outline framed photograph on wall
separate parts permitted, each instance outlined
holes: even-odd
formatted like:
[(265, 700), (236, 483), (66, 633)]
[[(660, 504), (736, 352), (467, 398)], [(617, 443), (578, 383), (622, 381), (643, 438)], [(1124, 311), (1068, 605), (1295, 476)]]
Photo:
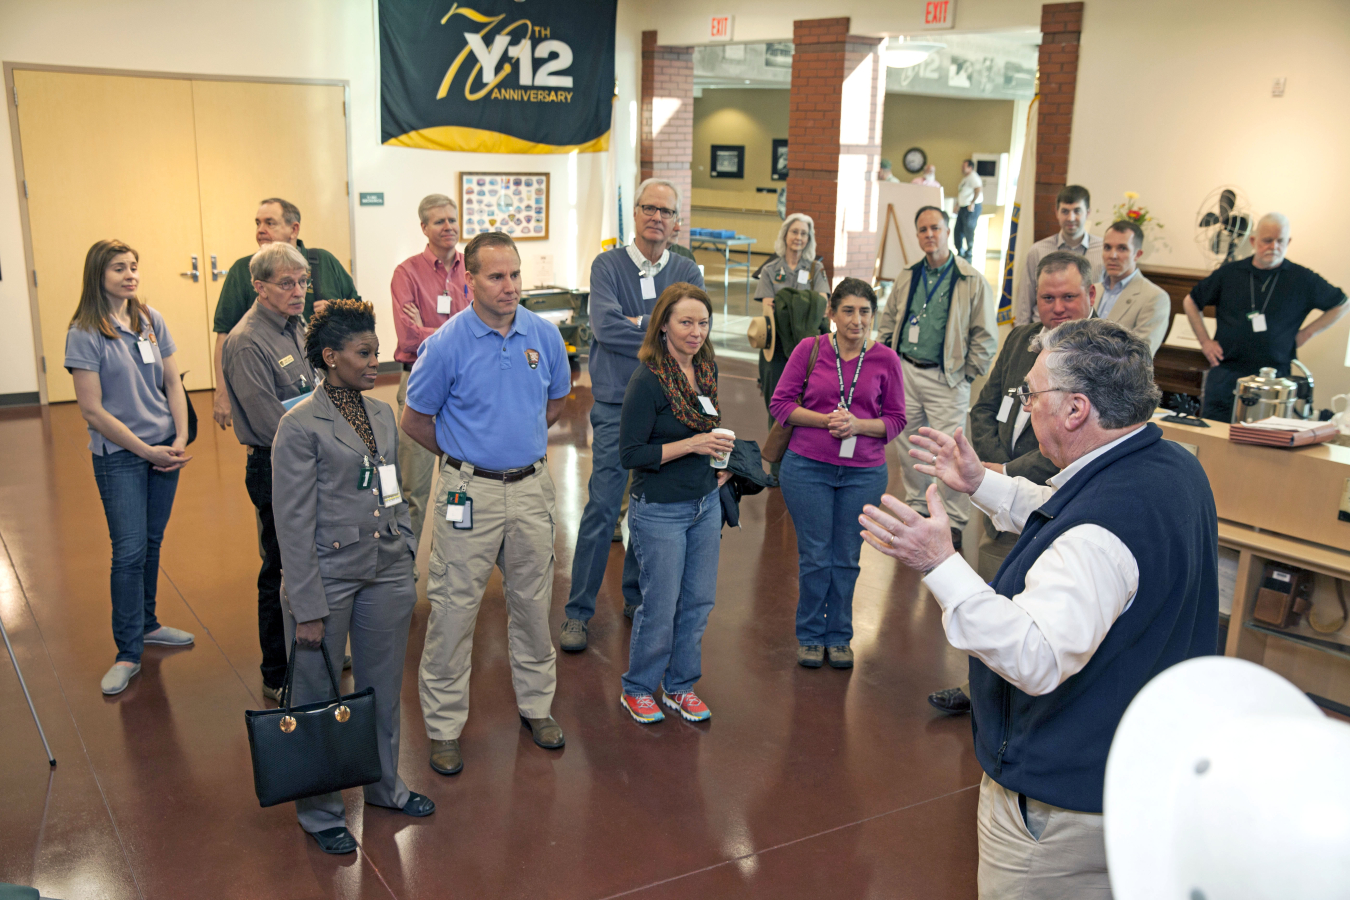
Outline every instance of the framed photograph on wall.
[(710, 176), (716, 178), (735, 178), (740, 179), (744, 177), (744, 145), (711, 145), (711, 153)]
[(545, 173), (461, 173), (459, 184), (459, 203), (462, 240), (467, 241), (481, 233), (495, 231), (504, 232), (516, 240), (546, 240), (549, 236), (549, 175)]
[(788, 143), (787, 139), (772, 139), (771, 180), (786, 180), (788, 176), (788, 166), (787, 161)]

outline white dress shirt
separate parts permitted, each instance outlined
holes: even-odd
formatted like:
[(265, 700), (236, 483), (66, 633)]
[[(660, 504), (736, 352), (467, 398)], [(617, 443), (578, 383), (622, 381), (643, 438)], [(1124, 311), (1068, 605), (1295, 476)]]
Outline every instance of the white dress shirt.
[[(923, 579), (942, 609), (945, 633), (953, 646), (971, 653), (1015, 687), (1032, 696), (1045, 695), (1085, 667), (1117, 618), (1129, 608), (1139, 585), (1139, 567), (1133, 555), (1119, 538), (1099, 525), (1085, 524), (1072, 527), (1055, 539), (1028, 570), (1022, 592), (1011, 598), (999, 595), (981, 579), (959, 553), (947, 559)], [(1079, 458), (1042, 485), (987, 470), (972, 499), (999, 531), (1020, 533), (1030, 515), (1094, 459), (1138, 433), (1141, 427)]]
[[(671, 255), (668, 249), (663, 250), (661, 255), (655, 263), (651, 262), (634, 243), (630, 243), (626, 248), (630, 258), (638, 268), (640, 277), (654, 278), (662, 271), (669, 261)], [(643, 315), (638, 318), (638, 326), (645, 328), (649, 321), (649, 316)]]

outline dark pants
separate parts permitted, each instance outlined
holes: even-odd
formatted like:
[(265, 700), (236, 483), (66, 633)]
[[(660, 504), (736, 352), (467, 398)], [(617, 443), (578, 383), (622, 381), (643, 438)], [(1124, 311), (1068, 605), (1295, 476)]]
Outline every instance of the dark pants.
[(281, 558), (272, 508), (272, 468), (270, 456), (266, 451), (251, 453), (246, 460), (246, 488), (257, 513), (259, 536), (259, 551), (262, 563), (257, 581), (258, 595), (258, 623), (262, 660), (260, 667), (264, 684), (278, 689), (284, 684), (287, 665), (287, 645), (285, 639), (280, 594), (282, 579)]
[(110, 582), (113, 636), (118, 649), (117, 661), (140, 662), (144, 635), (160, 628), (155, 614), (160, 550), (164, 533), (171, 511), (179, 476), (179, 471), (166, 473), (155, 471), (147, 461), (126, 450), (93, 457), (93, 468), (108, 525), (112, 550)]
[[(1239, 378), (1257, 374), (1260, 366), (1249, 365), (1243, 366), (1222, 363), (1209, 369), (1205, 377), (1201, 417), (1226, 423), (1231, 422), (1234, 402), (1234, 392)], [(1290, 367), (1278, 367), (1277, 374), (1282, 377), (1287, 377)]]
[(956, 216), (954, 240), (957, 254), (969, 262), (971, 261), (975, 228), (982, 211), (982, 204), (976, 203), (973, 210), (969, 210), (964, 207), (958, 209)]

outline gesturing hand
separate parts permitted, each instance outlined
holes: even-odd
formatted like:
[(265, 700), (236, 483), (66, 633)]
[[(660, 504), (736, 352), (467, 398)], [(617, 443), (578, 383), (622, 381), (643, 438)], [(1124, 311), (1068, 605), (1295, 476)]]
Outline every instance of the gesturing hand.
[(910, 456), (918, 462), (914, 469), (924, 474), (936, 477), (948, 487), (966, 494), (973, 494), (982, 481), (986, 470), (964, 435), (963, 428), (957, 428), (952, 437), (932, 428), (922, 427), (911, 439), (911, 443), (919, 449), (909, 449)]
[(937, 486), (932, 483), (925, 494), (931, 516), (926, 519), (892, 495), (886, 494), (880, 499), (883, 509), (867, 504), (859, 520), (864, 527), (862, 537), (874, 548), (916, 570), (927, 574), (955, 553), (950, 532), (950, 521), (941, 502)]

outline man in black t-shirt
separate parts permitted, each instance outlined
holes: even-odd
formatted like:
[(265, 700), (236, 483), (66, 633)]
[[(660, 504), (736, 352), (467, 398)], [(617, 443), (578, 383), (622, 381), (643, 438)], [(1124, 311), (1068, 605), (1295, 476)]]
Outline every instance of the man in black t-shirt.
[[(1225, 264), (1194, 286), (1182, 305), (1211, 368), (1205, 380), (1202, 418), (1230, 422), (1238, 378), (1255, 374), (1263, 367), (1274, 367), (1281, 376), (1287, 375), (1298, 348), (1341, 318), (1348, 310), (1345, 292), (1306, 267), (1284, 260), (1291, 234), (1287, 217), (1272, 211), (1261, 218), (1251, 239), (1254, 251), (1253, 257)], [(1211, 339), (1200, 310), (1208, 305), (1216, 306), (1217, 328)], [(1303, 322), (1314, 309), (1324, 313), (1305, 327)]]

